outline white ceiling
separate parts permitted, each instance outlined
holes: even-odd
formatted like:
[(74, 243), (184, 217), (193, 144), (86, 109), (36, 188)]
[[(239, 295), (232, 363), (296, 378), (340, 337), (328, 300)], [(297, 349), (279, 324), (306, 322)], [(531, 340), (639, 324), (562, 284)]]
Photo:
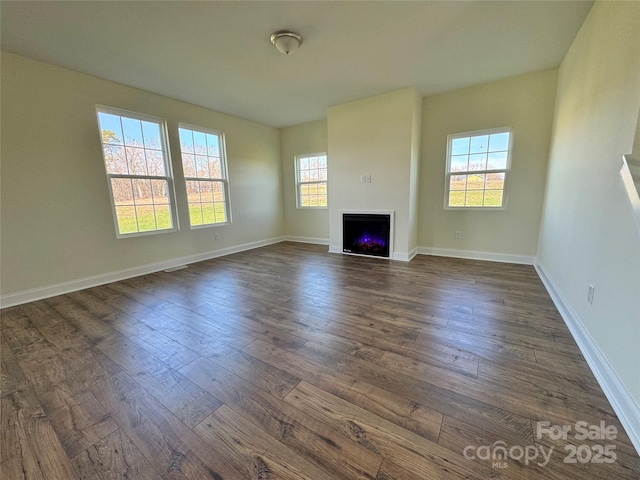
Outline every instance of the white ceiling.
[[(425, 96), (530, 72), (558, 67), (593, 3), (589, 1), (448, 2), (404, 1), (311, 1), (289, 2), (274, 1), (184, 2), (133, 1), (123, 2), (98, 1), (60, 2), (5, 1), (1, 3), (1, 49), (276, 127), (286, 126), (323, 118), (330, 106), (414, 85)], [(304, 35), (304, 43), (296, 53), (284, 57), (269, 42), (271, 32), (288, 27)]]

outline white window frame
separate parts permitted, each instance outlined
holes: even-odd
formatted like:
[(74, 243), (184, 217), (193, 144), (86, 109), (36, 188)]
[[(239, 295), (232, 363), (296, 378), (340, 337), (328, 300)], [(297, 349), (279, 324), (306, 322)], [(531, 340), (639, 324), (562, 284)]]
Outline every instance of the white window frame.
[[(444, 210), (481, 210), (486, 211), (499, 210), (505, 210), (507, 207), (507, 197), (512, 155), (514, 134), (513, 127), (509, 126), (475, 131), (466, 132), (448, 135), (447, 140), (446, 168), (445, 175)], [(501, 133), (509, 133), (509, 143), (508, 147), (506, 167), (502, 169), (468, 170), (451, 172), (452, 142), (454, 139), (488, 135)], [(504, 179), (502, 203), (501, 207), (487, 206), (449, 206), (450, 188), (450, 177), (453, 175), (486, 174), (491, 174), (494, 173), (504, 173)], [(465, 192), (469, 191), (465, 189)]]
[[(188, 176), (184, 175), (185, 189), (188, 189), (187, 182), (191, 181), (222, 182), (224, 191), (225, 213), (226, 221), (223, 222), (205, 223), (198, 225), (191, 224), (191, 215), (188, 216), (189, 219), (190, 229), (198, 229), (214, 227), (231, 224), (232, 222), (230, 201), (228, 167), (227, 162), (226, 145), (226, 141), (224, 132), (208, 128), (180, 122), (177, 129), (185, 129), (195, 132), (217, 136), (220, 150), (220, 161), (222, 178)], [(182, 151), (182, 146), (179, 140), (181, 159), (184, 173), (184, 165), (182, 155), (186, 153)], [(187, 192), (187, 209), (190, 205)]]
[[(174, 232), (179, 230), (179, 223), (176, 206), (173, 173), (168, 138), (168, 131), (166, 119), (103, 105), (96, 105), (96, 117), (102, 152), (103, 165), (105, 169), (116, 235), (117, 239), (129, 238)], [(158, 124), (160, 129), (160, 139), (164, 162), (165, 176), (126, 174), (116, 174), (108, 172), (106, 160), (104, 156), (104, 146), (98, 113), (103, 113)], [(111, 179), (122, 179), (163, 180), (167, 181), (167, 194), (169, 205), (171, 228), (125, 233), (121, 233), (118, 221), (115, 198)], [(127, 149), (122, 138), (123, 148)]]
[[(328, 209), (328, 191), (329, 187), (328, 176), (328, 157), (326, 152), (319, 152), (315, 153), (308, 153), (296, 155), (294, 159), (294, 163), (296, 187), (296, 208), (303, 209)], [(327, 179), (325, 180), (302, 182), (300, 178), (300, 161), (304, 158), (318, 157), (320, 156), (326, 157), (327, 165)], [(301, 200), (301, 185), (311, 185), (313, 184), (317, 185), (320, 184), (326, 184), (327, 192), (327, 205), (323, 206), (303, 206)]]

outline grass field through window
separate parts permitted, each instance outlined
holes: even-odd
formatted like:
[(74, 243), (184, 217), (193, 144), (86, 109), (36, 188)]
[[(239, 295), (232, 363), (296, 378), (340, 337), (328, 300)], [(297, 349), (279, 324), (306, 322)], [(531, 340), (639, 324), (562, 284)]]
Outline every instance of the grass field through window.
[[(166, 197), (155, 197), (152, 202), (150, 198), (144, 199), (136, 199), (134, 204), (127, 202), (117, 202), (115, 206), (119, 233), (124, 234), (164, 230), (173, 228), (168, 201)], [(189, 213), (191, 225), (196, 226), (227, 222), (225, 204), (223, 200), (204, 198), (197, 194), (189, 196)]]
[(453, 175), (450, 178), (449, 206), (460, 207), (464, 206), (471, 207), (502, 207), (503, 203), (505, 174), (503, 173), (487, 174)]
[(327, 182), (317, 182), (319, 183), (300, 184), (300, 207), (327, 207)]
[(205, 203), (201, 204), (189, 204), (189, 208), (191, 225), (194, 226), (224, 223), (227, 221), (225, 207), (224, 203), (207, 204)]

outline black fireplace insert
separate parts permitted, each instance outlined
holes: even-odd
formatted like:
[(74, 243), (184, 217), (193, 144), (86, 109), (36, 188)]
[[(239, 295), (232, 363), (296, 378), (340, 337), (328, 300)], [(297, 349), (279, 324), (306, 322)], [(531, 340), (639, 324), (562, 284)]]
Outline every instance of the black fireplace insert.
[(389, 214), (343, 214), (343, 252), (346, 253), (375, 256), (384, 257), (389, 257), (390, 245), (390, 227), (391, 219)]

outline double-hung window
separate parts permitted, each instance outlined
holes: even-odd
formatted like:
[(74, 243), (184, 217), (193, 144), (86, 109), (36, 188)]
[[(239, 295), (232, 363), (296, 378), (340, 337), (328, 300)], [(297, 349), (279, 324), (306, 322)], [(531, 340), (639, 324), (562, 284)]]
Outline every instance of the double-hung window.
[(298, 208), (327, 208), (328, 203), (327, 198), (328, 179), (327, 174), (327, 155), (323, 153), (307, 154), (297, 156), (295, 160), (296, 170), (297, 198), (297, 204)]
[(117, 234), (118, 238), (173, 230), (177, 229), (173, 195), (173, 180), (167, 145), (166, 125), (164, 120), (149, 116), (106, 107), (98, 106), (97, 113), (105, 165)]
[(228, 195), (228, 180), (225, 149), (224, 135), (220, 132), (212, 130), (180, 124), (179, 128), (180, 146), (188, 200), (190, 224), (192, 228), (229, 223), (230, 217)]
[(495, 129), (449, 135), (447, 153), (445, 196), (445, 208), (455, 209), (460, 208), (485, 208), (489, 209), (504, 208), (506, 204), (506, 188), (510, 165), (512, 140), (512, 128), (499, 128)]

